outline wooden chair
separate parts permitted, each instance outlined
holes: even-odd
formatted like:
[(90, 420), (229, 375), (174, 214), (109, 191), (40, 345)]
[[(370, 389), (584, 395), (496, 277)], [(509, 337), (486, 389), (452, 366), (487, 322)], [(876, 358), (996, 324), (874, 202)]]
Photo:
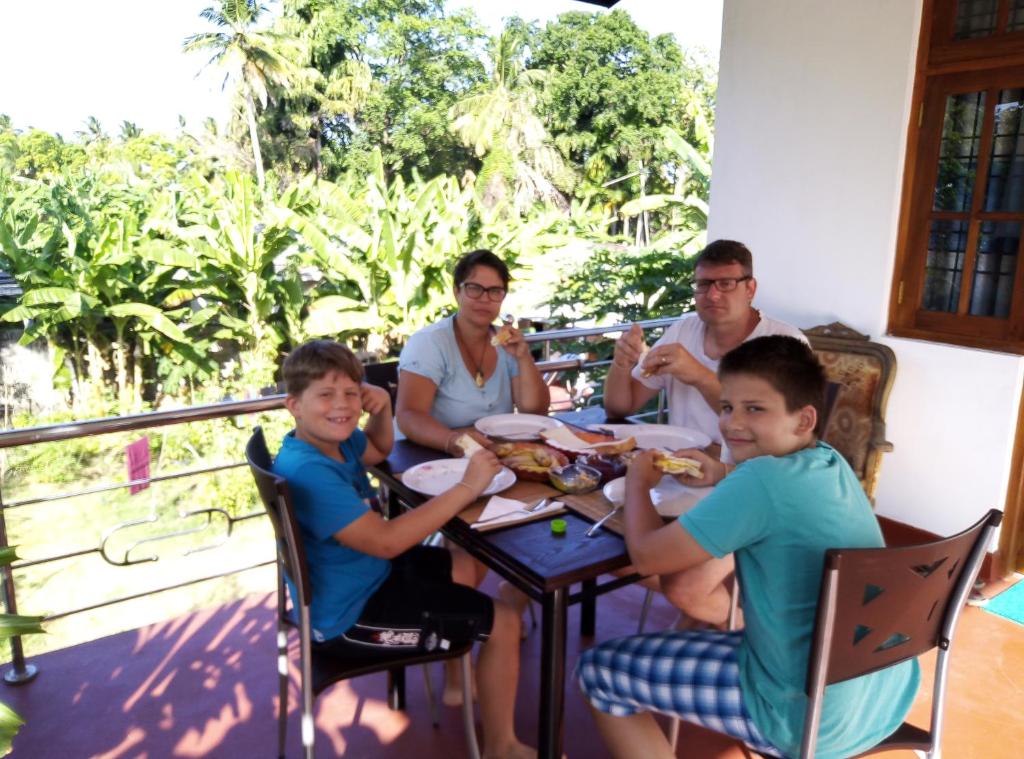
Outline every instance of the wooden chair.
[(896, 359), (891, 349), (838, 322), (804, 331), (825, 371), (829, 381), (841, 387), (831, 408), (822, 439), (837, 449), (846, 459), (858, 477), (870, 500), (874, 501), (882, 455), (893, 450), (893, 445), (886, 440), (885, 411), (895, 376)]
[(806, 685), (808, 700), (800, 759), (813, 758), (826, 686), (890, 667), (938, 648), (934, 677), (930, 728), (926, 730), (907, 723), (859, 757), (899, 749), (916, 751), (931, 759), (940, 759), (943, 714), (952, 639), (963, 608), (985, 556), (992, 535), (1002, 518), (1002, 512), (992, 509), (972, 527), (952, 537), (917, 546), (867, 549), (831, 549), (826, 552)]
[[(301, 733), (306, 759), (312, 759), (315, 733), (313, 709), (313, 699), (333, 684), (352, 677), (384, 671), (401, 680), (405, 666), (431, 663), (456, 657), (461, 657), (463, 677), (463, 714), (468, 754), (474, 759), (480, 759), (474, 724), (470, 666), (471, 642), (445, 651), (398, 653), (386, 660), (375, 658), (371, 661), (319, 654), (310, 643), (310, 604), (312, 591), (306, 558), (286, 481), (271, 471), (272, 460), (261, 429), (257, 426), (246, 447), (246, 458), (274, 529), (277, 542), (277, 561), (279, 708), (279, 737), (278, 756), (282, 759), (285, 755), (289, 695), (287, 627), (298, 629), (300, 649), (300, 686), (302, 697)], [(290, 579), (295, 590), (292, 607), (293, 615), (288, 614), (286, 580)], [(392, 700), (392, 708), (402, 708), (401, 704)]]

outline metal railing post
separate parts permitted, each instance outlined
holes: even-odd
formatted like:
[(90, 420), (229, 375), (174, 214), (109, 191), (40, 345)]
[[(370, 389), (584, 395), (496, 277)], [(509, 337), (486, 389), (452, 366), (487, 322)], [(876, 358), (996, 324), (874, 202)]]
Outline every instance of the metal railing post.
[[(34, 679), (38, 672), (36, 665), (26, 663), (20, 635), (13, 635), (10, 639), (12, 666), (4, 672), (3, 679), (7, 684), (12, 685), (24, 684)], [(17, 614), (16, 593), (12, 569), (10, 565), (6, 565), (2, 567), (3, 574), (2, 592), (4, 607), (9, 614)], [(8, 547), (5, 512), (3, 503), (2, 490), (0, 490), (0, 547)]]

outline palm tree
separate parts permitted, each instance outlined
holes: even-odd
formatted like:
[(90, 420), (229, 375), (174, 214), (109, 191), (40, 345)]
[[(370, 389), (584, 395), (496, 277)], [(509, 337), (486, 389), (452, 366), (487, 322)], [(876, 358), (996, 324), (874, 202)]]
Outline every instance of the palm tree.
[(121, 125), (119, 138), (122, 142), (126, 142), (129, 140), (142, 136), (142, 129), (136, 123), (124, 119)]
[(254, 0), (219, 0), (219, 7), (206, 7), (199, 16), (220, 28), (218, 32), (205, 32), (192, 35), (185, 40), (183, 48), (185, 52), (212, 50), (213, 54), (208, 63), (222, 67), (225, 73), (222, 87), (226, 87), (229, 81), (234, 82), (244, 103), (259, 186), (264, 186), (264, 170), (257, 131), (256, 101), (265, 109), (273, 86), (285, 86), (300, 78), (305, 73), (292, 62), (301, 59), (298, 41), (267, 30), (258, 30), (258, 24), (268, 7)]
[(484, 90), (461, 100), (450, 109), (451, 127), (465, 146), (472, 148), (477, 156), (484, 159), (481, 175), (483, 192), (487, 196), (502, 193), (502, 179), (512, 179), (515, 184), (515, 205), (522, 207), (539, 198), (567, 208), (568, 204), (552, 182), (565, 172), (564, 165), (535, 109), (539, 87), (545, 82), (546, 71), (526, 69), (524, 64), (526, 41), (524, 29), (510, 25), (498, 36), (491, 39), (488, 51), (491, 58), (491, 78)]

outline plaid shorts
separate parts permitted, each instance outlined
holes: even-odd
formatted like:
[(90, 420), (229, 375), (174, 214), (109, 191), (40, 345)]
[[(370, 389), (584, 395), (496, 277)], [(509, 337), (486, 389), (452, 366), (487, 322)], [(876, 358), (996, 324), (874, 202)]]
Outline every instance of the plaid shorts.
[(758, 752), (781, 753), (760, 734), (744, 705), (739, 682), (737, 651), (743, 632), (702, 631), (672, 631), (631, 636), (608, 641), (584, 652), (578, 662), (575, 675), (585, 696), (596, 709), (617, 716), (627, 716), (644, 711), (654, 711), (679, 718), (739, 739)]

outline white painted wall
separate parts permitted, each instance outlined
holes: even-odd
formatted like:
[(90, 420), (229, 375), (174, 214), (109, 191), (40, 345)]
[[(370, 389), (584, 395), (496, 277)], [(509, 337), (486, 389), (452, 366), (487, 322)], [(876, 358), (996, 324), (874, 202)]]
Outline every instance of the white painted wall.
[(897, 355), (898, 371), (888, 410), (888, 438), (896, 447), (883, 461), (877, 500), (879, 514), (944, 535), (965, 527), (991, 506), (1003, 508), (1024, 365), (1020, 357), (885, 337), (921, 3), (908, 0), (775, 0), (725, 0), (708, 239), (739, 238), (752, 248), (759, 285), (757, 303), (768, 313), (803, 327), (839, 320), (890, 345)]

